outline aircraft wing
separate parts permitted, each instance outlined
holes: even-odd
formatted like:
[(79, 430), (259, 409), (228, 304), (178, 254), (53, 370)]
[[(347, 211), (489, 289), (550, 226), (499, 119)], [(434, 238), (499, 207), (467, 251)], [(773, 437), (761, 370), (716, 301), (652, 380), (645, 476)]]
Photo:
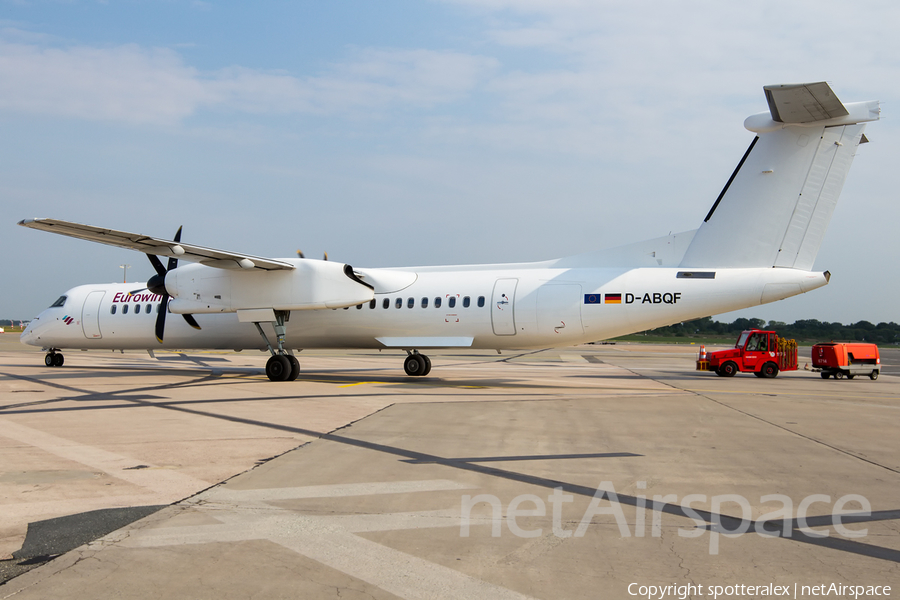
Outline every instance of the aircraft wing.
[(141, 252), (150, 255), (162, 256), (199, 263), (216, 268), (235, 269), (286, 270), (296, 268), (290, 262), (213, 249), (195, 245), (126, 232), (96, 227), (77, 223), (45, 218), (23, 219), (18, 224), (22, 226)]

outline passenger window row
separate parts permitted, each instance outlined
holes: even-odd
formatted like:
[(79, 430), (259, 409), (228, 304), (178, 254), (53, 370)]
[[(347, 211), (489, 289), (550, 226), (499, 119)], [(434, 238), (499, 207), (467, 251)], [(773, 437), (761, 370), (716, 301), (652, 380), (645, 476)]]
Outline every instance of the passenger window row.
[[(134, 305), (133, 314), (139, 314), (143, 310), (145, 314), (149, 314), (154, 311), (152, 302), (145, 305), (137, 304)], [(121, 314), (129, 314), (129, 304), (122, 304)], [(112, 304), (110, 310), (110, 314), (116, 315), (118, 304)], [(158, 313), (160, 308), (160, 304), (156, 304), (155, 312)]]
[[(447, 308), (455, 308), (457, 304), (457, 296), (450, 296), (447, 300)], [(441, 308), (444, 299), (439, 296), (434, 298), (431, 303), (434, 308)], [(398, 309), (403, 307), (405, 300), (401, 297), (396, 297), (393, 302), (394, 307)], [(417, 300), (413, 297), (408, 297), (405, 303), (408, 309), (414, 308)], [(462, 298), (462, 308), (468, 308), (471, 306), (471, 299), (468, 295)], [(428, 308), (430, 301), (428, 297), (422, 297), (419, 304), (422, 308)], [(392, 304), (390, 297), (382, 299), (382, 307), (387, 310)], [(485, 306), (485, 296), (479, 296), (476, 301), (477, 307), (481, 308)], [(377, 299), (372, 299), (368, 304), (370, 309), (376, 308), (377, 304)], [(364, 304), (357, 304), (356, 309), (362, 309)]]

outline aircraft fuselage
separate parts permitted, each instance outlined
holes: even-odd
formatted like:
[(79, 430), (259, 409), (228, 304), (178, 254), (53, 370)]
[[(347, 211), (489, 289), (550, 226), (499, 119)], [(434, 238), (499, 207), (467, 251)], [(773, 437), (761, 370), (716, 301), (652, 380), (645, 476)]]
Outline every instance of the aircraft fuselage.
[[(778, 268), (717, 269), (692, 270), (681, 268), (549, 268), (538, 265), (504, 265), (358, 270), (376, 283), (373, 300), (343, 308), (291, 311), (285, 326), (287, 348), (392, 348), (407, 349), (463, 347), (486, 349), (519, 349), (557, 347), (611, 338), (619, 335), (770, 302), (818, 288), (828, 282), (824, 273)], [(22, 333), (22, 342), (48, 349), (267, 349), (253, 322), (240, 322), (235, 312), (194, 313), (199, 332), (171, 314), (163, 344), (154, 339), (154, 324), (161, 297), (145, 289), (135, 292), (135, 284), (81, 285), (66, 292), (65, 304), (45, 309)], [(193, 264), (194, 269), (218, 270)]]

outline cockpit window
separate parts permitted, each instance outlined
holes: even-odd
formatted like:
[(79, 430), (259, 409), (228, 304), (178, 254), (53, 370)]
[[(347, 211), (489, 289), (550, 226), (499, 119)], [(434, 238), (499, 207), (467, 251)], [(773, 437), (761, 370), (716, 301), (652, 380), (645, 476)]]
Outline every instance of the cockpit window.
[(51, 308), (56, 307), (63, 307), (67, 299), (67, 296), (63, 295), (64, 296), (61, 296), (50, 306)]

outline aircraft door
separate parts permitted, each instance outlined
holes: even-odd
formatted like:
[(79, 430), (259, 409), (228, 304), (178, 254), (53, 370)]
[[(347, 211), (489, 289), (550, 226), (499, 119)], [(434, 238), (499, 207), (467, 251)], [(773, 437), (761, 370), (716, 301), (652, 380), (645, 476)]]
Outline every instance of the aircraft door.
[(101, 301), (105, 294), (105, 291), (94, 291), (89, 293), (84, 302), (82, 314), (82, 326), (85, 337), (89, 339), (97, 339), (102, 338), (99, 322), (100, 305)]
[(493, 330), (496, 335), (516, 335), (516, 329), (514, 315), (514, 304), (515, 292), (518, 280), (514, 278), (508, 279), (497, 279), (493, 290), (491, 314)]
[(537, 304), (537, 312), (538, 334), (543, 335), (548, 335), (558, 336), (559, 340), (580, 337), (584, 332), (581, 315), (581, 309), (582, 289), (580, 284), (545, 284), (538, 289)]

